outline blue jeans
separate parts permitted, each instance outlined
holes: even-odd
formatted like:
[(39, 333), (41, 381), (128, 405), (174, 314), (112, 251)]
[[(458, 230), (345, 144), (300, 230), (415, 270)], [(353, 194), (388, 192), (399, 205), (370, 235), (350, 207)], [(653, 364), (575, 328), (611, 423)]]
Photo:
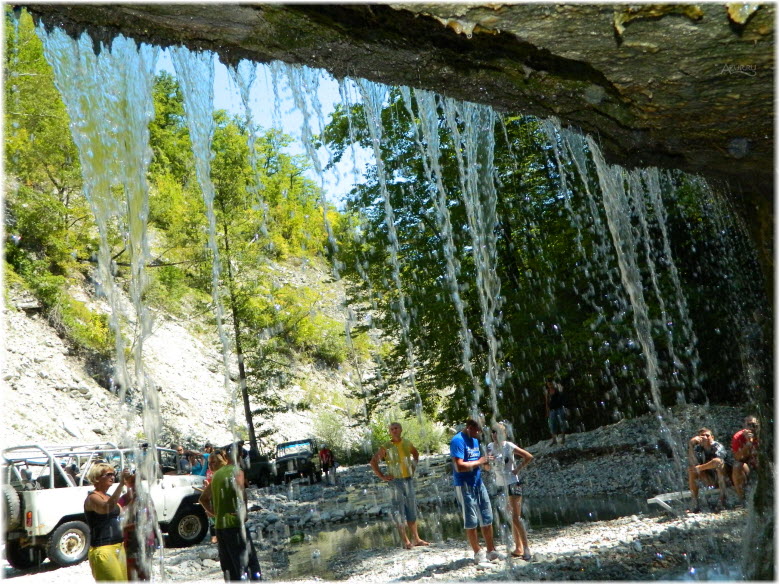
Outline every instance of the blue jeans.
[(391, 490), (393, 517), (397, 525), (405, 522), (415, 522), (417, 518), (416, 513), (416, 496), (412, 477), (407, 478), (395, 478), (388, 482)]
[(556, 435), (561, 433), (565, 433), (567, 429), (567, 425), (565, 411), (563, 407), (550, 411), (548, 419), (548, 424), (551, 434)]
[(463, 514), (464, 528), (468, 530), (477, 528), (477, 526), (487, 526), (492, 524), (493, 518), (491, 505), (488, 493), (484, 483), (481, 481), (475, 486), (464, 485), (460, 486), (455, 486), (456, 497), (460, 505)]

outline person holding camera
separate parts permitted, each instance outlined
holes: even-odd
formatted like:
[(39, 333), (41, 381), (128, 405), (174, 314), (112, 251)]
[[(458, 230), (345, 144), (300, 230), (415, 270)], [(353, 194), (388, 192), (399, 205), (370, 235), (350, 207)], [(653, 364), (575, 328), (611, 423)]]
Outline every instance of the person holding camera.
[[(511, 555), (527, 561), (531, 561), (531, 554), (525, 529), (521, 516), (523, 492), (522, 487), (523, 481), (518, 477), (518, 472), (533, 460), (533, 455), (506, 439), (506, 426), (501, 423), (495, 423), (491, 429), (492, 442), (487, 445), (488, 460), (491, 464), (501, 506), (511, 516), (513, 540), (515, 545)], [(521, 458), (520, 464), (516, 464), (515, 455)]]
[(732, 480), (739, 500), (744, 504), (745, 500), (744, 489), (751, 471), (758, 467), (758, 455), (759, 441), (758, 437), (759, 425), (757, 417), (749, 414), (744, 421), (745, 427), (732, 436), (731, 447), (735, 461), (732, 470)]
[(703, 481), (709, 488), (718, 485), (720, 490), (718, 506), (720, 509), (725, 508), (726, 486), (726, 480), (730, 473), (731, 463), (729, 455), (725, 447), (715, 440), (713, 432), (707, 428), (702, 428), (697, 431), (697, 435), (690, 439), (688, 450), (688, 478), (692, 501), (692, 512), (697, 513), (701, 511), (699, 506), (698, 499), (699, 488), (698, 481)]
[(119, 498), (118, 503), (123, 511), (122, 533), (125, 552), (128, 581), (150, 581), (152, 563), (156, 545), (157, 519), (154, 506), (147, 494), (143, 502), (137, 491), (136, 474), (126, 469), (122, 474), (122, 478), (127, 491)]
[[(88, 556), (89, 564), (95, 581), (127, 581), (127, 571), (120, 517), (121, 509), (118, 501), (123, 490), (123, 483), (117, 483), (114, 488), (117, 473), (113, 466), (102, 461), (91, 466), (87, 477), (95, 489), (89, 492), (84, 503), (84, 511), (91, 538)], [(113, 487), (113, 492), (110, 496), (107, 491)]]

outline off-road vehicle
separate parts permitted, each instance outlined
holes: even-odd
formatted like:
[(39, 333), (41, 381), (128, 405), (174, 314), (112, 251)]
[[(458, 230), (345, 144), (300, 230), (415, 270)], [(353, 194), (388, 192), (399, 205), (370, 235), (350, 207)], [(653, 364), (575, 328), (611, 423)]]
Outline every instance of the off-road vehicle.
[(247, 457), (249, 466), (245, 472), (248, 481), (253, 484), (262, 488), (267, 487), (276, 482), (277, 473), (275, 463), (266, 455), (260, 454), (251, 449)]
[(309, 479), (310, 484), (321, 481), (322, 473), (316, 444), (314, 438), (287, 442), (278, 444), (276, 448), (276, 457), (275, 461), (277, 473), (276, 483), (288, 483), (294, 479), (304, 477)]
[(97, 462), (108, 462), (119, 471), (135, 467), (137, 455), (154, 454), (162, 475), (150, 483), (149, 492), (154, 505), (161, 531), (168, 534), (168, 544), (184, 546), (201, 542), (208, 529), (206, 511), (197, 503), (204, 477), (191, 475), (175, 475), (175, 450), (159, 448), (121, 448), (111, 443), (98, 444), (59, 446), (30, 445), (7, 448), (2, 451), (2, 488), (4, 500), (5, 556), (10, 565), (20, 569), (29, 568), (40, 563), (47, 557), (59, 567), (77, 564), (86, 558), (90, 544), (90, 534), (83, 508), (87, 494), (93, 489), (87, 479), (90, 468)]
[[(244, 442), (241, 441), (237, 444), (240, 455), (238, 462), (239, 466), (244, 472), (247, 482), (262, 488), (267, 487), (276, 482), (277, 473), (275, 463), (266, 455), (260, 454), (256, 449), (243, 449)], [(231, 452), (234, 447), (233, 443), (222, 447), (221, 449), (227, 452)]]

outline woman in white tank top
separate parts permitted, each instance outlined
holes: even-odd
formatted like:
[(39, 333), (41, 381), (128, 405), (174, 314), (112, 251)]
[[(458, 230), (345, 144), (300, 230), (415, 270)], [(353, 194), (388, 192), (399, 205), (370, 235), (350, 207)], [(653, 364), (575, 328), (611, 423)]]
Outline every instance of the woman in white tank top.
[[(533, 457), (529, 452), (506, 440), (506, 427), (501, 423), (496, 423), (492, 429), (492, 441), (487, 448), (488, 457), (501, 503), (501, 507), (511, 516), (513, 538), (515, 546), (511, 554), (526, 561), (530, 561), (531, 555), (526, 532), (521, 518), (522, 504), (522, 482), (517, 473), (532, 461)], [(520, 462), (516, 461), (515, 456), (519, 456)]]

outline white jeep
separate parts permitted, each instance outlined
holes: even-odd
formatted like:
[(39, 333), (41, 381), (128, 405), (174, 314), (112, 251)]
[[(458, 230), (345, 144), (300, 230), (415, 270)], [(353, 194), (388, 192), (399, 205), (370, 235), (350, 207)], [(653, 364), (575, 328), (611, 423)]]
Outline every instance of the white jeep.
[(90, 544), (90, 531), (87, 525), (83, 507), (87, 495), (93, 488), (86, 479), (91, 466), (98, 462), (106, 462), (116, 467), (118, 479), (121, 470), (135, 467), (135, 458), (151, 451), (155, 453), (160, 476), (152, 481), (149, 491), (161, 530), (168, 533), (168, 543), (175, 546), (184, 546), (199, 543), (208, 531), (207, 515), (198, 502), (205, 478), (201, 476), (176, 474), (176, 451), (162, 448), (121, 448), (111, 443), (84, 445), (60, 446), (29, 445), (7, 448), (2, 451), (2, 486), (5, 511), (5, 557), (12, 567), (23, 569), (38, 565), (47, 557), (59, 567), (77, 564), (86, 558)]

